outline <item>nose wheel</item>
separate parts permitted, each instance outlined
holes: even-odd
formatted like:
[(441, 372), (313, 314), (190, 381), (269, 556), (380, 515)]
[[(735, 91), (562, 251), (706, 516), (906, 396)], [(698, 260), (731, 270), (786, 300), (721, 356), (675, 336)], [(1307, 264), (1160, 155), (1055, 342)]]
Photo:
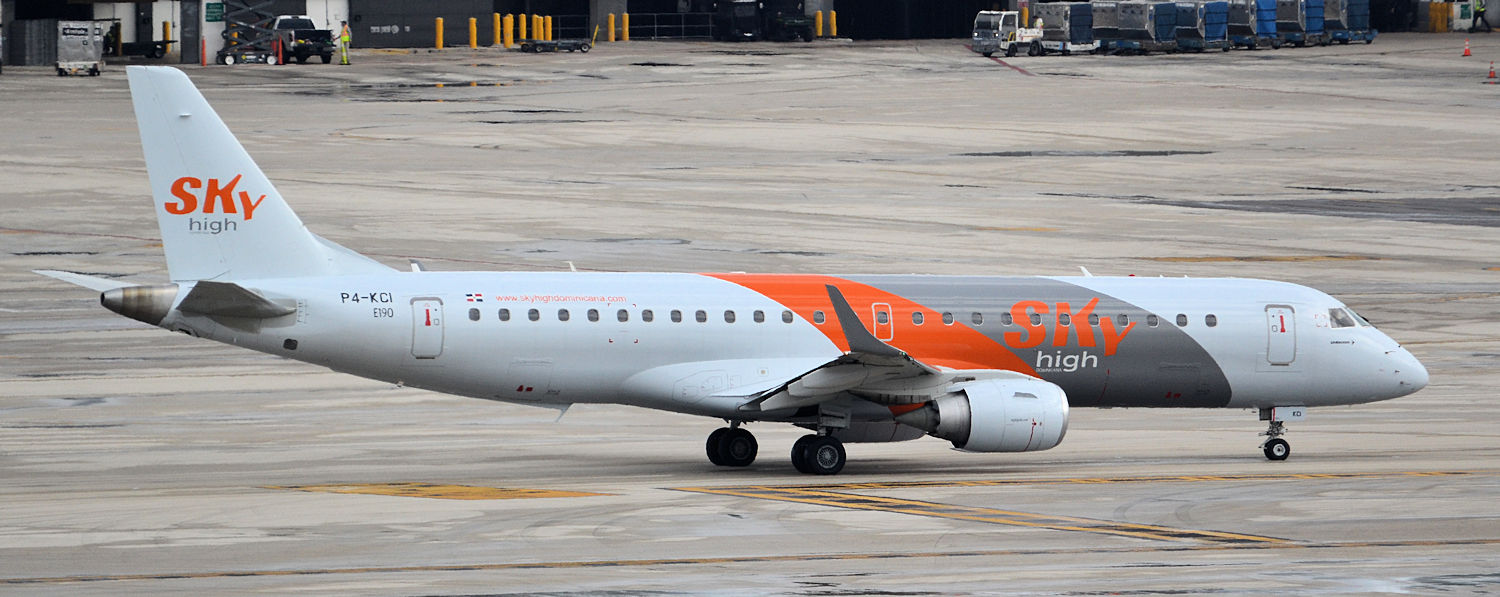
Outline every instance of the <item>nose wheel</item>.
[(753, 435), (748, 430), (735, 426), (716, 429), (708, 437), (706, 443), (706, 452), (709, 459), (714, 465), (732, 467), (745, 467), (754, 462), (758, 452), (758, 444)]
[(1269, 436), (1261, 447), (1267, 459), (1274, 461), (1286, 460), (1291, 452), (1289, 443), (1279, 437), (1287, 432), (1282, 421), (1271, 421), (1268, 430), (1260, 435)]

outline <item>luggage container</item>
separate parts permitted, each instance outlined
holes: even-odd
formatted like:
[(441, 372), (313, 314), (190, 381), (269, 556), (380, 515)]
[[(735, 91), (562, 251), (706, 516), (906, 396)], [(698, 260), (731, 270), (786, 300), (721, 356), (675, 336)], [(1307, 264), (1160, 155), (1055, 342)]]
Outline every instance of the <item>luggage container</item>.
[(104, 28), (104, 21), (57, 21), (57, 54), (56, 71), (59, 76), (86, 74), (90, 76), (98, 76), (102, 67)]
[(1299, 47), (1310, 45), (1328, 45), (1330, 41), (1324, 27), (1324, 0), (1278, 0), (1278, 36), (1285, 43), (1291, 43)]
[(1250, 49), (1266, 46), (1279, 49), (1281, 41), (1277, 34), (1277, 0), (1238, 0), (1239, 4), (1231, 3), (1228, 34), (1232, 44)]
[(1228, 52), (1230, 46), (1227, 36), (1227, 28), (1229, 4), (1225, 1), (1195, 2), (1176, 2), (1177, 25), (1176, 30), (1177, 42), (1179, 49), (1201, 52), (1207, 49), (1220, 49)]
[(1176, 25), (1176, 2), (1150, 2), (1124, 1), (1117, 3), (1118, 11), (1119, 38), (1103, 42), (1103, 48), (1118, 53), (1138, 53), (1143, 54), (1155, 51), (1171, 51), (1177, 48), (1175, 31)]
[(1369, 0), (1340, 0), (1345, 4), (1344, 17), (1345, 15), (1344, 27), (1336, 28), (1328, 25), (1325, 15), (1325, 25), (1329, 38), (1342, 44), (1347, 44), (1351, 41), (1360, 40), (1368, 44), (1373, 42), (1378, 32), (1370, 28), (1370, 7)]
[(1041, 53), (1056, 52), (1066, 55), (1076, 52), (1093, 51), (1099, 47), (1094, 38), (1093, 31), (1093, 8), (1088, 2), (1075, 3), (1045, 3), (1036, 5), (1031, 11), (1031, 15), (1042, 22)]
[(1118, 39), (1120, 35), (1118, 2), (1106, 0), (1091, 3), (1093, 26), (1093, 36), (1096, 41), (1103, 42), (1107, 40)]

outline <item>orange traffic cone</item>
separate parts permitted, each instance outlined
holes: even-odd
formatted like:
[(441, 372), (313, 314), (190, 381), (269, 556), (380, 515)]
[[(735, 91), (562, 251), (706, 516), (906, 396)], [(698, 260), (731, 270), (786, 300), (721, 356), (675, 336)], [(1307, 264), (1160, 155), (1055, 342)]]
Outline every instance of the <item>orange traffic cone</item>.
[(1493, 60), (1492, 62), (1491, 60), (1489, 73), (1487, 79), (1496, 79), (1496, 74)]
[(1473, 56), (1472, 55), (1470, 48), (1469, 40), (1467, 37), (1465, 40), (1465, 47), (1462, 56), (1467, 57)]

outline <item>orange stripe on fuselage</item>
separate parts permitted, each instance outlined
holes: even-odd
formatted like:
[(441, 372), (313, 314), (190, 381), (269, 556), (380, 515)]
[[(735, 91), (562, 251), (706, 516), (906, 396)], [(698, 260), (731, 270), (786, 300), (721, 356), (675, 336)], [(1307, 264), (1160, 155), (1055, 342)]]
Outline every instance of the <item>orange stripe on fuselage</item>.
[[(843, 351), (849, 350), (844, 334), (834, 313), (825, 285), (836, 285), (869, 331), (876, 330), (873, 305), (881, 303), (891, 306), (892, 339), (887, 343), (906, 352), (914, 358), (929, 365), (959, 369), (997, 369), (1036, 375), (1033, 368), (1001, 344), (962, 323), (944, 324), (939, 313), (904, 297), (864, 284), (833, 276), (773, 274), (702, 274), (753, 290), (781, 304), (809, 322), (814, 322), (814, 311), (824, 311), (825, 323), (813, 325)], [(924, 323), (919, 325), (912, 323), (912, 312), (922, 313)]]

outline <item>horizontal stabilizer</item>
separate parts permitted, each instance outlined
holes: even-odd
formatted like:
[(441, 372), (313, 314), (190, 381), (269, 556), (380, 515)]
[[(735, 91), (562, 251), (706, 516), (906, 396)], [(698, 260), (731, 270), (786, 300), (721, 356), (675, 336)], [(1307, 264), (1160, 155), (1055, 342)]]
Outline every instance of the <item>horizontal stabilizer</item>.
[(133, 286), (133, 284), (110, 279), (57, 270), (33, 270), (34, 273), (54, 278), (72, 284), (101, 292), (124, 287)]
[(278, 304), (253, 291), (234, 283), (198, 281), (177, 307), (180, 311), (212, 315), (262, 319), (286, 315), (297, 311), (294, 307)]

